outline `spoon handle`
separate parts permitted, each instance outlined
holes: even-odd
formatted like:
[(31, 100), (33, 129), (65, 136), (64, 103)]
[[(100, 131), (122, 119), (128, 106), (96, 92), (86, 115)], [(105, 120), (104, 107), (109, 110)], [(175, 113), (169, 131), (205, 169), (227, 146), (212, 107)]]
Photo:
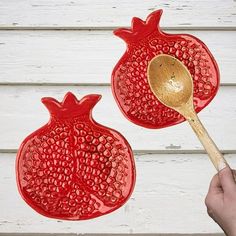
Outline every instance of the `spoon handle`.
[(211, 138), (207, 131), (204, 127), (197, 115), (196, 112), (192, 112), (191, 115), (192, 116), (186, 117), (186, 118), (194, 131), (204, 147), (210, 158), (213, 164), (217, 170), (218, 171), (222, 170), (224, 167), (229, 166), (227, 162), (222, 154), (214, 142)]

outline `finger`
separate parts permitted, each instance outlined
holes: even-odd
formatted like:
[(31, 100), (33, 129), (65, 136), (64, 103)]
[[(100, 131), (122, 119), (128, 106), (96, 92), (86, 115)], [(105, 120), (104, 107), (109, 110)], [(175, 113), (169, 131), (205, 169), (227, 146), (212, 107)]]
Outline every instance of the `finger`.
[(207, 212), (209, 216), (213, 219), (214, 215), (213, 217), (213, 213), (212, 209), (207, 206)]
[(216, 193), (220, 193), (222, 192), (222, 188), (221, 183), (219, 177), (219, 176), (217, 173), (212, 179), (210, 183), (209, 190), (207, 191), (211, 194), (214, 193), (212, 194)]
[(217, 221), (213, 211), (211, 208), (207, 207), (207, 212), (210, 217), (217, 223)]
[(226, 167), (219, 172), (219, 179), (223, 189), (223, 191), (229, 191), (227, 192), (235, 191), (236, 187), (236, 185), (233, 174), (232, 170), (228, 166)]

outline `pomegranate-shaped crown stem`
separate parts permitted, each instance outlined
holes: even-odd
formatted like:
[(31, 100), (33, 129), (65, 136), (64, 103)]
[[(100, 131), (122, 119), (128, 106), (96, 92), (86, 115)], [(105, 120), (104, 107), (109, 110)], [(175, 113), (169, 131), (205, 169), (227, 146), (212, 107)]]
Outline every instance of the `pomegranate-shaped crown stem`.
[(65, 96), (62, 102), (57, 101), (56, 99), (50, 97), (46, 97), (42, 98), (42, 102), (47, 108), (52, 118), (55, 117), (55, 118), (66, 119), (72, 118), (80, 116), (86, 115), (90, 116), (93, 108), (100, 99), (102, 95), (96, 94), (91, 94), (84, 97), (80, 100), (78, 100), (74, 94), (70, 92), (68, 92)]
[(146, 37), (154, 31), (161, 32), (159, 25), (160, 20), (163, 10), (161, 9), (151, 13), (147, 18), (145, 22), (139, 18), (135, 17), (132, 20), (132, 24), (131, 28), (119, 28), (113, 31), (113, 33), (117, 36), (121, 38), (128, 44), (134, 42), (136, 42)]

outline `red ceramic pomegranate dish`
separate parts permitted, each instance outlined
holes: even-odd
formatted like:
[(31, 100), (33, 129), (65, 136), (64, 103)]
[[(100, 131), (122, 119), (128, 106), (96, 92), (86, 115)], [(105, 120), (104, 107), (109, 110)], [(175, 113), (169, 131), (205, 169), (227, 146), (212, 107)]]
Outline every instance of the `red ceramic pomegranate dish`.
[(23, 198), (31, 207), (44, 216), (61, 219), (70, 220), (82, 220), (89, 219), (103, 215), (113, 211), (121, 206), (127, 201), (133, 190), (135, 181), (135, 166), (132, 151), (128, 143), (122, 135), (114, 130), (98, 124), (92, 117), (92, 109), (100, 99), (102, 95), (90, 94), (79, 100), (71, 93), (67, 93), (62, 103), (52, 98), (43, 98), (42, 101), (50, 113), (50, 121), (45, 125), (27, 137), (23, 142), (18, 152), (16, 163), (17, 182), (20, 193)]
[(114, 68), (112, 75), (112, 86), (113, 94), (122, 112), (129, 120), (138, 125), (148, 128), (161, 128), (174, 125), (184, 121), (184, 118), (176, 112), (160, 103), (152, 93), (148, 84), (147, 75), (147, 69), (149, 61), (158, 54), (168, 54), (177, 58), (188, 68), (192, 76), (194, 84), (194, 102), (196, 113), (201, 110), (213, 99), (217, 92), (219, 85), (219, 71), (216, 62), (209, 50), (204, 43), (194, 36), (186, 34), (168, 34), (163, 32), (159, 26), (162, 10), (157, 10), (149, 15), (145, 21), (135, 17), (133, 18), (131, 29), (125, 28), (120, 28), (114, 31), (115, 35), (123, 39), (127, 45), (127, 50)]

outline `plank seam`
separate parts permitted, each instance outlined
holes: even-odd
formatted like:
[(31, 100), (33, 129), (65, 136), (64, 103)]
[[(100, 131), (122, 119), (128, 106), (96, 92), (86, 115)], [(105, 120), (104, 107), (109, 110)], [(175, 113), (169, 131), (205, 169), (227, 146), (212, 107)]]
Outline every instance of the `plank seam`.
[[(0, 236), (130, 236), (130, 234), (111, 234), (107, 233), (97, 234), (90, 234), (84, 233), (86, 234), (74, 233), (0, 233)], [(210, 233), (204, 234), (206, 233), (188, 234), (182, 234), (176, 233), (178, 234), (172, 233), (171, 234), (167, 233), (154, 234), (152, 233), (148, 234), (144, 234), (140, 233), (136, 234), (135, 233), (131, 235), (134, 236), (224, 236), (224, 234), (220, 233)]]
[[(0, 236), (130, 236), (130, 234), (112, 234), (106, 233), (90, 234), (84, 233), (86, 234), (76, 233), (0, 233)], [(220, 233), (207, 233), (182, 234), (176, 233), (178, 234), (172, 233), (160, 233), (156, 234), (150, 233), (151, 234), (134, 233), (133, 236), (224, 236), (224, 234)]]
[[(207, 154), (205, 150), (204, 149), (194, 150), (189, 150), (185, 149), (181, 150), (139, 150), (135, 149), (133, 150), (134, 154), (139, 155), (143, 155), (160, 154)], [(18, 149), (0, 149), (0, 154), (16, 154)], [(221, 150), (220, 150), (222, 154), (236, 154), (236, 150), (223, 149)]]
[[(129, 24), (126, 26), (115, 26), (109, 27), (104, 26), (100, 27), (94, 27), (86, 26), (82, 27), (70, 26), (24, 26), (16, 26), (18, 27), (12, 26), (0, 26), (0, 31), (3, 30), (20, 30), (25, 31), (38, 30), (38, 31), (43, 30), (48, 30), (67, 31), (65, 30), (74, 31), (113, 31), (114, 29), (121, 28), (130, 28)], [(198, 26), (189, 26), (191, 27), (183, 26), (184, 27), (178, 26), (174, 26), (176, 27), (161, 27), (162, 30), (174, 31), (179, 30), (189, 30), (193, 31), (197, 30), (202, 31), (236, 31), (236, 26), (208, 26), (204, 27)]]
[[(93, 86), (97, 86), (110, 87), (111, 84), (109, 83), (58, 83), (42, 82), (44, 83), (38, 82), (15, 82), (11, 83), (7, 82), (0, 82), (0, 86), (59, 86), (57, 87), (64, 86), (86, 86), (90, 87)], [(236, 86), (236, 82), (234, 83), (222, 83), (221, 82), (220, 87), (229, 87)]]

